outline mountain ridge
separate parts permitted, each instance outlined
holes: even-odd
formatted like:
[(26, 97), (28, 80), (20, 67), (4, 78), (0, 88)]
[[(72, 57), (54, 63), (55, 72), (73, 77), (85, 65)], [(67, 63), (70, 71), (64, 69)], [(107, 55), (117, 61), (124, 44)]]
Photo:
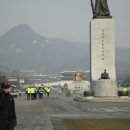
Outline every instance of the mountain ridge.
[[(84, 70), (88, 70), (89, 68), (89, 46), (87, 43), (68, 41), (64, 39), (58, 38), (48, 38), (40, 35), (35, 32), (34, 31), (30, 26), (25, 24), (21, 24), (13, 28), (0, 37), (0, 59), (1, 63), (0, 64), (4, 66), (8, 66), (11, 68), (15, 68), (21, 70), (37, 70), (38, 72), (42, 72), (48, 74), (56, 74), (60, 72), (60, 71), (69, 70), (77, 70), (79, 69)], [(129, 70), (130, 58), (128, 57), (127, 59), (125, 58), (128, 54), (129, 56), (130, 48), (116, 48), (116, 62), (117, 70)]]

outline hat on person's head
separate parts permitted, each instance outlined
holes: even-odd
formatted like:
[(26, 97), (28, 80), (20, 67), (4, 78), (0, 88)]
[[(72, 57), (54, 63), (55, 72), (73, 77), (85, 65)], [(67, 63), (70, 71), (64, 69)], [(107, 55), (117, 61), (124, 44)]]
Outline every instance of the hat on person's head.
[(1, 87), (2, 89), (6, 89), (12, 87), (10, 85), (3, 83), (2, 82)]

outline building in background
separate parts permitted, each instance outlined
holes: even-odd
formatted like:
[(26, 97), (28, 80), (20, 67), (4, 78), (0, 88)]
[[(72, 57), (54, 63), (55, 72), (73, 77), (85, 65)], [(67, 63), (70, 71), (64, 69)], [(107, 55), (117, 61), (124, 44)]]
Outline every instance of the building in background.
[[(77, 72), (79, 71), (62, 71), (64, 72), (60, 72), (60, 76), (59, 77), (60, 81), (70, 81), (74, 80), (74, 77), (76, 73)], [(85, 80), (89, 80), (90, 78), (89, 79), (90, 73), (90, 71), (80, 71), (78, 72), (82, 73), (82, 79)]]

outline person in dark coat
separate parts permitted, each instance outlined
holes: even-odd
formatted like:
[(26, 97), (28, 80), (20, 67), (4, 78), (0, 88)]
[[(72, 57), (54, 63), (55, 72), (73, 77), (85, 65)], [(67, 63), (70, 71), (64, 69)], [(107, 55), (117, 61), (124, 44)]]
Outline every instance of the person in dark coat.
[(10, 95), (11, 88), (10, 85), (4, 84), (4, 82), (1, 86), (2, 89), (0, 90), (2, 90), (0, 94), (0, 130), (14, 130), (14, 125), (15, 127), (17, 123), (16, 119), (15, 108), (15, 103), (12, 95)]

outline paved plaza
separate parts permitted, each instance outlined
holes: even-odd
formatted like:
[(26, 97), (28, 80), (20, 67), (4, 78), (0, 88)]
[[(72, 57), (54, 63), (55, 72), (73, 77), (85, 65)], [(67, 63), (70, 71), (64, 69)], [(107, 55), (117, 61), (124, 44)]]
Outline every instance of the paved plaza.
[(67, 130), (67, 129), (63, 122), (63, 119), (130, 119), (130, 103), (124, 102), (125, 103), (117, 102), (119, 103), (111, 102), (107, 103), (103, 102), (77, 102), (73, 101), (73, 97), (66, 97), (63, 95), (54, 95), (52, 94), (49, 98), (47, 97), (42, 98), (44, 99), (38, 100), (26, 100), (26, 95), (24, 95), (15, 99), (16, 105), (16, 109), (18, 124), (15, 130)]

